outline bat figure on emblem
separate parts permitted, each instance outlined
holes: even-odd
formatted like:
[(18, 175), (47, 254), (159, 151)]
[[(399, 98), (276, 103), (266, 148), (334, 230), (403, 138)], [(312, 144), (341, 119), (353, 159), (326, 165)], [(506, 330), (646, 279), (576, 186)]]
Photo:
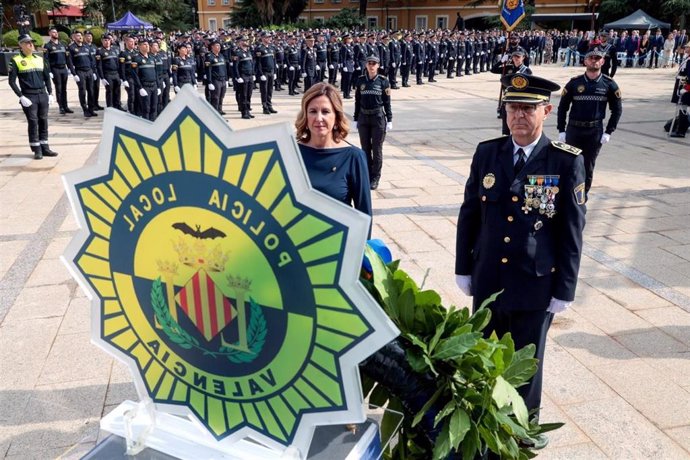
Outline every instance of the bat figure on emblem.
[(201, 232), (201, 226), (196, 224), (195, 229), (183, 222), (179, 222), (172, 225), (173, 228), (179, 230), (185, 234), (191, 235), (195, 238), (200, 239), (214, 239), (220, 237), (224, 237), (227, 235), (219, 230), (211, 227)]

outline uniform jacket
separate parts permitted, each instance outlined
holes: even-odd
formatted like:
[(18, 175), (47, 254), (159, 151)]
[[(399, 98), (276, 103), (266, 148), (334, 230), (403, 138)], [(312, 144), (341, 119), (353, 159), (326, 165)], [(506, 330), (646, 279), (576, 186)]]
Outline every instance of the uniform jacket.
[[(499, 291), (504, 290), (492, 308), (511, 310), (543, 310), (547, 308), (552, 297), (566, 301), (574, 299), (582, 247), (582, 233), (585, 222), (584, 187), (585, 173), (583, 159), (578, 149), (550, 140), (543, 134), (522, 170), (515, 177), (513, 170), (513, 141), (507, 136), (480, 143), (474, 155), (458, 220), (456, 247), (456, 275), (472, 275), (472, 288), (475, 306), (479, 306), (486, 298)], [(525, 212), (526, 190), (531, 176), (538, 185), (537, 178), (551, 177), (551, 185), (556, 177), (558, 190), (553, 201), (555, 214), (551, 217), (540, 213), (540, 208), (531, 207)]]
[(603, 121), (606, 115), (607, 104), (612, 112), (606, 127), (605, 133), (612, 134), (616, 129), (622, 113), (622, 95), (617, 83), (611, 78), (602, 73), (597, 79), (591, 80), (584, 74), (573, 78), (567, 83), (562, 92), (557, 114), (557, 125), (559, 132), (564, 132), (566, 125), (566, 115), (570, 109), (570, 120), (583, 122), (590, 121)]

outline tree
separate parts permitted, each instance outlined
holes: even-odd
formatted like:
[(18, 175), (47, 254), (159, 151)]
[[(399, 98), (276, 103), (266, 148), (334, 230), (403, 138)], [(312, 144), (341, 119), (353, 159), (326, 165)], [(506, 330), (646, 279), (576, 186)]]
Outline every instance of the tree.
[(295, 22), (306, 6), (308, 0), (245, 0), (241, 2), (236, 2), (234, 7), (230, 14), (233, 25), (241, 27), (261, 27), (276, 24), (290, 23)]
[[(84, 8), (87, 12), (92, 9), (97, 9), (102, 12), (108, 22), (114, 21), (121, 17), (125, 12), (130, 11), (142, 19), (166, 31), (173, 30), (186, 30), (191, 29), (194, 22), (194, 18), (192, 12), (192, 7), (195, 3), (194, 0), (186, 0), (182, 1), (170, 0), (86, 0)], [(114, 8), (116, 17), (112, 18), (112, 12), (111, 1)]]
[(690, 0), (602, 0), (599, 10), (600, 14), (598, 23), (603, 24), (614, 21), (641, 9), (650, 15), (665, 22), (669, 22), (673, 28), (685, 23), (686, 17), (690, 9)]

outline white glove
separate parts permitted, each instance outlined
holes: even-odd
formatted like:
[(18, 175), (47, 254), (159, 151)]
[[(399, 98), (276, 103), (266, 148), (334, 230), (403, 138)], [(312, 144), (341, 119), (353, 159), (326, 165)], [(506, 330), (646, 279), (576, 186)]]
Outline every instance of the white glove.
[(210, 85), (209, 83), (208, 88), (210, 91), (214, 91), (215, 89), (215, 85), (211, 84)]
[(471, 297), (472, 295), (472, 283), (470, 275), (456, 275), (456, 283), (459, 288), (466, 296)]
[(128, 89), (130, 86), (127, 80), (123, 80), (122, 84), (123, 84), (124, 87)]
[(237, 83), (241, 83), (240, 84), (244, 83), (244, 80), (242, 78), (238, 78), (237, 81)]
[[(288, 66), (289, 65), (285, 64), (284, 63), (283, 68), (288, 68)], [(293, 70), (295, 69), (291, 66), (289, 70)]]
[(361, 70), (361, 67), (356, 67), (355, 70), (359, 70), (357, 71)]
[(147, 91), (143, 88), (142, 87), (139, 91), (140, 96), (144, 97), (148, 96), (148, 95)]
[(307, 74), (306, 73), (302, 73), (301, 76), (302, 78), (306, 78)]
[(394, 68), (396, 68), (396, 63), (392, 63), (391, 66)]
[(393, 129), (393, 125), (392, 121), (388, 121), (390, 122), (387, 122), (386, 127), (386, 131), (392, 131)]
[(572, 302), (563, 301), (555, 298), (551, 298), (550, 303), (547, 309), (548, 312), (555, 314), (559, 313), (564, 311), (571, 306)]
[(558, 138), (559, 142), (565, 143), (566, 141), (566, 133), (564, 132), (559, 132), (559, 134)]
[(51, 72), (50, 71), (49, 75), (52, 80), (54, 77), (53, 73)]
[(162, 92), (160, 88), (157, 88), (157, 95), (161, 95)]
[(174, 86), (174, 92), (177, 93), (180, 91), (180, 87), (178, 86)]
[(278, 77), (277, 74), (273, 74), (273, 79), (276, 80), (277, 80)]
[(256, 81), (256, 77), (254, 76), (252, 76), (252, 81)]
[(316, 65), (315, 68), (315, 70), (320, 70), (320, 66)]
[(603, 145), (609, 142), (611, 137), (610, 134), (606, 133), (603, 133), (600, 140), (600, 143)]
[(267, 79), (265, 75), (261, 75), (260, 78), (261, 81), (267, 81)]
[(163, 88), (166, 88), (167, 86), (165, 81), (161, 81), (161, 82), (163, 86)]
[(334, 69), (334, 67), (332, 64), (327, 67), (330, 69)]
[(53, 95), (51, 94), (49, 95), (48, 96), (48, 104), (51, 105), (53, 104), (55, 100)]
[(510, 58), (511, 57), (507, 54), (504, 54), (501, 59), (502, 64), (503, 63), (507, 62)]
[(94, 73), (93, 76), (93, 80), (96, 81), (98, 80), (98, 78), (97, 74)]
[(424, 63), (422, 61), (418, 61), (418, 65), (422, 65)]
[(31, 106), (33, 104), (31, 100), (25, 96), (21, 96), (19, 100), (20, 104), (24, 107), (27, 108)]
[(105, 79), (101, 79), (101, 84), (104, 86), (109, 86), (109, 84), (107, 80)]
[(294, 71), (295, 70), (293, 66), (290, 66), (288, 70), (290, 71)]
[(171, 76), (169, 79), (169, 84), (173, 85), (171, 84), (175, 83), (173, 82), (173, 78)]
[(80, 77), (77, 75), (73, 75), (73, 78), (76, 83), (79, 83), (80, 81)]
[(687, 91), (685, 89), (681, 89), (679, 92), (680, 97), (681, 96), (684, 95)]

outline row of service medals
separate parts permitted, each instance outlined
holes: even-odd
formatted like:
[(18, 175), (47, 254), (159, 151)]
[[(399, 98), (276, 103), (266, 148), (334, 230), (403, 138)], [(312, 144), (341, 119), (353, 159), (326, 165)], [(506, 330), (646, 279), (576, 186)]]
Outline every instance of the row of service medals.
[(555, 202), (556, 196), (559, 191), (558, 185), (560, 176), (556, 175), (528, 175), (527, 178), (528, 183), (524, 186), (525, 190), (525, 200), (522, 209), (526, 214), (533, 210), (538, 212), (546, 217), (551, 218), (556, 214), (555, 207)]

